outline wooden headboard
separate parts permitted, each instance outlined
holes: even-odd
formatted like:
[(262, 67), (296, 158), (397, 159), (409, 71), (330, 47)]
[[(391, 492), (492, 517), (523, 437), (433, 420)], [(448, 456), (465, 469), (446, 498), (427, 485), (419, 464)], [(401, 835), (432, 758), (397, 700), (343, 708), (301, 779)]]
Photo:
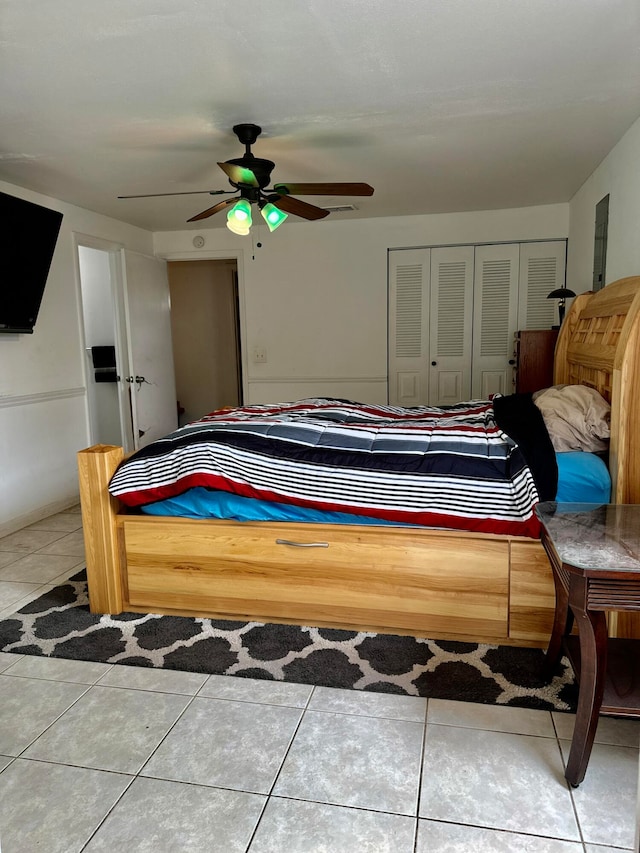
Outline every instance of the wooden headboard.
[(611, 405), (611, 434), (609, 464), (612, 480), (612, 503), (640, 503), (640, 276), (617, 280), (599, 291), (581, 294), (575, 298), (560, 331), (555, 352), (554, 384), (581, 384), (596, 388)]

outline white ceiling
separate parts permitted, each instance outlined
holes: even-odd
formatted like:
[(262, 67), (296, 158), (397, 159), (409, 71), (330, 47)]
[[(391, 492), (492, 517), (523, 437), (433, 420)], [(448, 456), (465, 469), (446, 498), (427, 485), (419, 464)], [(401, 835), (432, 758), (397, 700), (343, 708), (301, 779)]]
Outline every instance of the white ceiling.
[[(238, 122), (254, 122), (264, 129), (252, 153), (275, 161), (274, 181), (367, 181), (375, 187), (374, 197), (354, 199), (304, 197), (322, 206), (352, 200), (359, 210), (330, 216), (347, 218), (507, 208), (568, 201), (640, 113), (640, 2), (631, 0), (251, 0), (2, 0), (0, 11), (0, 179), (154, 230), (184, 229), (186, 219), (216, 202), (206, 195), (118, 201), (117, 195), (231, 188), (215, 162), (241, 156), (244, 150), (230, 129)], [(225, 225), (223, 214), (190, 227)]]

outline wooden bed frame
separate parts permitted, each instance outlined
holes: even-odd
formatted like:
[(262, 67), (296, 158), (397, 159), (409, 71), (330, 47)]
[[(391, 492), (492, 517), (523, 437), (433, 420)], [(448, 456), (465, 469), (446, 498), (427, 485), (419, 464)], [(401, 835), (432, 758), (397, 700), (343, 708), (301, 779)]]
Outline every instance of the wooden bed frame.
[[(126, 514), (108, 492), (108, 482), (123, 456), (122, 448), (98, 445), (78, 453), (80, 488), (91, 612), (116, 614), (124, 610), (321, 626), (515, 645), (544, 646), (549, 639), (556, 597), (547, 558), (538, 540), (434, 529), (199, 520)], [(586, 384), (597, 389), (612, 405), (610, 466), (613, 483), (612, 502), (640, 503), (640, 276), (612, 283), (599, 292), (576, 297), (562, 327), (556, 347), (555, 383)], [(611, 625), (618, 635), (633, 635), (635, 626), (625, 614)]]

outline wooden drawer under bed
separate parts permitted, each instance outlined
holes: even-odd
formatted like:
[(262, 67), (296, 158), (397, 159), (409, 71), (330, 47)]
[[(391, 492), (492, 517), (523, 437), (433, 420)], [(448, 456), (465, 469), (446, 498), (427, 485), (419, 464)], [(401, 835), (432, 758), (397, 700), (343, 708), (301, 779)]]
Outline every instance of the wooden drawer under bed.
[(308, 525), (189, 520), (132, 516), (120, 516), (117, 523), (123, 538), (125, 608), (268, 621), (276, 621), (410, 633), (423, 636), (505, 640), (508, 635), (509, 541), (437, 531), (434, 537), (422, 530), (324, 525), (311, 532)]

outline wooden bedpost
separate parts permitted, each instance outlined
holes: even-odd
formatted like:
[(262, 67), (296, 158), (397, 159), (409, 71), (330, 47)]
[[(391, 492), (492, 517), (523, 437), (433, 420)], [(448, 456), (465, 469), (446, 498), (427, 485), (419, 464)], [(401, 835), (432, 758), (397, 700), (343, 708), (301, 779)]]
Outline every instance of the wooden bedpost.
[[(640, 290), (636, 290), (622, 328), (613, 366), (612, 393), (617, 401), (617, 405), (612, 407), (611, 433), (612, 437), (610, 453), (618, 475), (614, 484), (615, 491), (611, 501), (615, 503), (640, 503)], [(638, 277), (622, 280), (637, 285), (640, 280)]]
[(91, 613), (120, 613), (123, 609), (122, 581), (116, 521), (118, 502), (108, 493), (108, 484), (116, 468), (124, 456), (123, 448), (107, 445), (95, 445), (77, 453), (78, 462), (79, 482)]
[[(611, 453), (615, 460), (616, 470), (620, 472), (615, 484), (615, 492), (611, 502), (620, 503), (640, 503), (640, 291), (638, 291), (628, 312), (622, 334), (620, 353), (614, 364), (613, 379), (613, 391), (620, 403), (612, 411), (612, 437), (616, 436), (615, 445), (612, 441)], [(611, 613), (615, 618), (614, 634), (618, 637), (640, 639), (640, 612), (621, 612)]]

